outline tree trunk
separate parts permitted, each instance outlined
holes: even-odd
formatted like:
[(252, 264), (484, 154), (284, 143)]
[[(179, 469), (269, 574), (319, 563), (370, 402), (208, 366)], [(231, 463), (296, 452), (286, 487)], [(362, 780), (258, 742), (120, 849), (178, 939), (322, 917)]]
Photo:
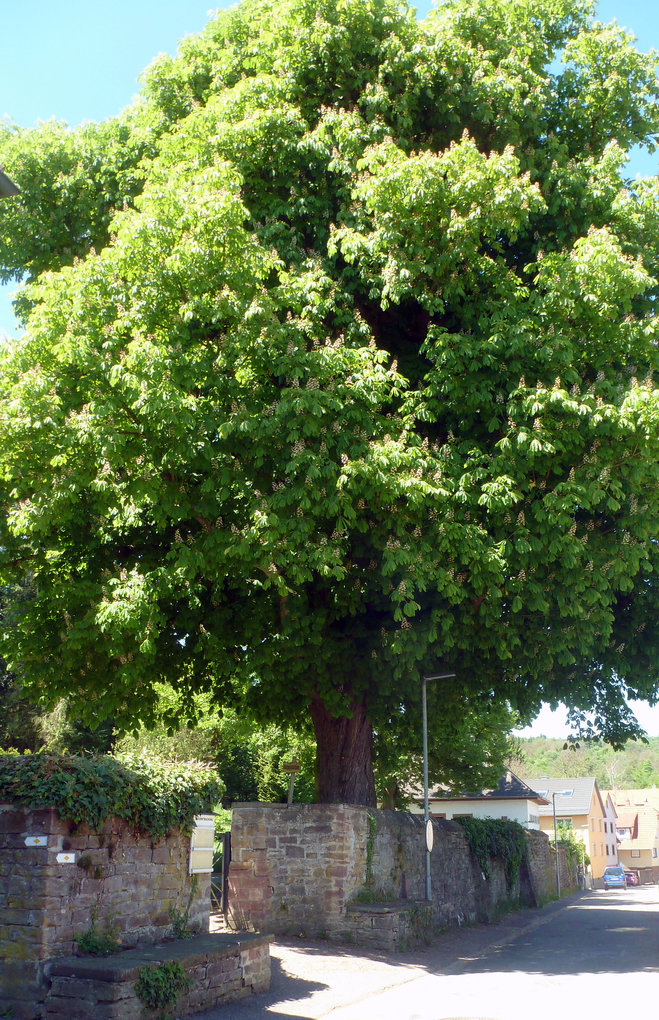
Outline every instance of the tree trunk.
[(317, 748), (317, 779), (318, 799), (320, 803), (336, 803), (357, 804), (376, 807), (376, 800), (373, 767), (373, 741), (372, 726), (363, 705), (355, 705), (351, 718), (331, 716), (322, 701), (313, 698), (311, 705), (311, 716), (315, 732)]

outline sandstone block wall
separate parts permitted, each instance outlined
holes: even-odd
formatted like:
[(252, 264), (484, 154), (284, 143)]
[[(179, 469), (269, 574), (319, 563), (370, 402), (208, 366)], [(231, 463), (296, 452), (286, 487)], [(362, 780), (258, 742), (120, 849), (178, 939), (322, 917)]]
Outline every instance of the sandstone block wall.
[[(269, 946), (271, 936), (246, 935), (239, 942), (235, 937), (219, 934), (206, 934), (181, 943), (170, 943), (158, 949), (157, 962), (177, 961), (182, 966), (190, 987), (178, 995), (175, 1006), (176, 1017), (185, 1017), (238, 1000), (249, 995), (266, 991), (269, 987), (271, 972)], [(142, 1020), (148, 1012), (135, 992), (141, 969), (154, 963), (155, 951), (145, 953), (139, 949), (104, 959), (62, 958), (49, 966), (49, 986), (44, 1005), (44, 1020)]]
[(430, 943), (435, 927), (432, 908), (423, 902), (407, 900), (388, 904), (356, 905), (347, 907), (345, 938), (361, 946), (374, 950), (381, 950), (389, 952), (404, 951), (419, 945)]
[[(553, 846), (543, 832), (530, 830), (527, 834), (527, 840), (529, 852), (529, 867), (538, 901), (543, 902), (554, 897), (556, 893), (556, 859)], [(570, 870), (565, 851), (559, 847), (559, 875), (561, 892), (577, 888), (577, 873)]]
[[(85, 933), (94, 922), (98, 931), (113, 930), (125, 945), (156, 942), (171, 931), (170, 908), (182, 915), (190, 903), (189, 924), (190, 930), (208, 929), (211, 875), (198, 875), (194, 893), (188, 871), (189, 837), (178, 832), (155, 842), (145, 838), (136, 839), (125, 824), (118, 820), (108, 822), (98, 834), (84, 827), (74, 829), (51, 809), (27, 810), (17, 806), (0, 804), (0, 1001), (12, 1005), (16, 1019), (34, 1016), (29, 1003), (42, 997), (43, 961), (72, 954), (76, 937)], [(39, 839), (44, 845), (32, 845)]]
[[(229, 874), (228, 921), (237, 930), (260, 930), (282, 934), (294, 932), (338, 938), (357, 937), (366, 926), (386, 928), (384, 918), (366, 920), (348, 909), (357, 898), (379, 901), (425, 901), (425, 836), (422, 816), (343, 805), (282, 805), (253, 803), (234, 805), (232, 820), (232, 856)], [(472, 856), (463, 830), (455, 821), (433, 820), (434, 846), (431, 856), (432, 895), (430, 928), (436, 929), (466, 923), (490, 921), (515, 898), (534, 904), (555, 893), (555, 856), (544, 833), (529, 832), (529, 867), (522, 870), (514, 890), (508, 891), (502, 861), (491, 860), (488, 879)], [(389, 923), (399, 931), (401, 942), (410, 940), (402, 915)], [(566, 870), (563, 853), (561, 885), (564, 890), (574, 885)]]
[(340, 926), (345, 904), (363, 884), (366, 859), (367, 818), (365, 809), (349, 805), (290, 805), (245, 803), (233, 806), (232, 820), (228, 915), (231, 924), (238, 930), (286, 932), (295, 930), (318, 934), (335, 931)]

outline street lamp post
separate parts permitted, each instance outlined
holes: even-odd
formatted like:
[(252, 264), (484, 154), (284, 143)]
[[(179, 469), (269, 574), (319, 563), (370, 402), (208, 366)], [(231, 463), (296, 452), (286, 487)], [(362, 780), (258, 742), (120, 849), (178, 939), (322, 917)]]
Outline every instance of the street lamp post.
[(422, 719), (423, 741), (423, 773), (424, 795), (424, 822), (425, 844), (425, 897), (427, 902), (431, 902), (431, 884), (430, 855), (432, 847), (432, 828), (430, 823), (429, 812), (428, 765), (428, 740), (426, 684), (428, 680), (446, 679), (455, 677), (456, 673), (448, 672), (422, 676)]
[(554, 832), (555, 866), (556, 870), (556, 884), (557, 898), (560, 898), (560, 883), (559, 862), (558, 851), (557, 832), (556, 809), (556, 804), (555, 802), (556, 796), (565, 796), (567, 791), (556, 791), (552, 793), (553, 816)]

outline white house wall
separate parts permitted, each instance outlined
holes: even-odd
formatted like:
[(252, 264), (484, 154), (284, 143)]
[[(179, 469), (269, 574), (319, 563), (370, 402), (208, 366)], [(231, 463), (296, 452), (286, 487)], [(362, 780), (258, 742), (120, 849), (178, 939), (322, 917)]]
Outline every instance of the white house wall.
[[(434, 817), (445, 817), (448, 821), (460, 815), (470, 815), (476, 818), (504, 818), (518, 822), (527, 829), (539, 830), (539, 822), (536, 805), (528, 802), (510, 801), (453, 801), (447, 800), (431, 801), (429, 807), (430, 814)], [(422, 813), (422, 807), (415, 805), (408, 809), (414, 813)]]

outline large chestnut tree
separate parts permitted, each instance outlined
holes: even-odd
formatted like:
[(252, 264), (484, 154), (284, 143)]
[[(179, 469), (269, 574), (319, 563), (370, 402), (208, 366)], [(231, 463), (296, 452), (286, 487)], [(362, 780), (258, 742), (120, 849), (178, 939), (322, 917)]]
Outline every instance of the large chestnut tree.
[(653, 149), (659, 125), (655, 65), (620, 28), (596, 23), (587, 0), (448, 0), (420, 24), (406, 4), (388, 0), (245, 0), (146, 71), (139, 102), (112, 121), (71, 131), (60, 125), (0, 129), (0, 161), (22, 192), (0, 204), (0, 261), (5, 277), (28, 280), (18, 305), (26, 333), (2, 350), (0, 430), (1, 581), (33, 590), (5, 620), (2, 654), (30, 688), (50, 701), (65, 694), (80, 714), (130, 727), (156, 711), (155, 682), (166, 679), (185, 697), (210, 689), (221, 704), (244, 704), (267, 720), (311, 719), (317, 739), (320, 799), (373, 804), (373, 731), (388, 746), (409, 748), (419, 731), (420, 676), (441, 671), (457, 677), (431, 685), (433, 735), (464, 742), (509, 723), (508, 706), (529, 719), (543, 701), (564, 703), (614, 744), (638, 730), (624, 699), (657, 697), (658, 440), (656, 391), (659, 192), (656, 179), (628, 181), (625, 154), (638, 143)]

